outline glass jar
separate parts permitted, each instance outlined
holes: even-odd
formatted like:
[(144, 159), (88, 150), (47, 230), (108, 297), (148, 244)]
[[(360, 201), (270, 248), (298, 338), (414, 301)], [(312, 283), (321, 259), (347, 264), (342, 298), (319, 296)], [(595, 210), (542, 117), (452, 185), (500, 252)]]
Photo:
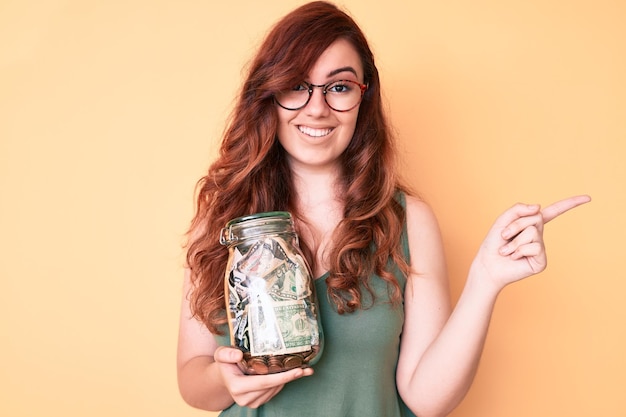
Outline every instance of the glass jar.
[(240, 367), (245, 374), (270, 374), (315, 364), (320, 358), (323, 347), (323, 334), (313, 278), (309, 267), (302, 254), (292, 218), (289, 212), (276, 211), (260, 213), (237, 218), (228, 222), (221, 232), (220, 243), (229, 247), (229, 255), (225, 275), (225, 295), (231, 345), (243, 351), (244, 355)]

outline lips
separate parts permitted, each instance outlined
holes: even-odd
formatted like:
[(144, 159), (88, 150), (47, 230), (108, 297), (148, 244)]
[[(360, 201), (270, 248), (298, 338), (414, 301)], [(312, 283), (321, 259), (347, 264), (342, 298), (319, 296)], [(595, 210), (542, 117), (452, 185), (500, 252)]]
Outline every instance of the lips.
[(298, 128), (300, 132), (306, 135), (313, 137), (322, 137), (327, 135), (331, 133), (333, 129), (331, 128), (318, 129), (306, 126), (299, 125)]

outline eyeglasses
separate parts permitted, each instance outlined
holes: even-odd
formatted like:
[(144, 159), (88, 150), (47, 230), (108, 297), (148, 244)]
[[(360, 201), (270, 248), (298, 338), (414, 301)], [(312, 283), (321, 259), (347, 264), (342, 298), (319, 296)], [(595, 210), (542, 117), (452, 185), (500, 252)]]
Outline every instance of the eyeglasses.
[(326, 104), (332, 109), (339, 112), (345, 112), (353, 109), (360, 103), (368, 85), (349, 80), (340, 80), (321, 85), (310, 84), (304, 81), (291, 89), (278, 92), (274, 95), (276, 103), (283, 108), (289, 110), (298, 110), (306, 106), (309, 102), (315, 88), (322, 88), (322, 90)]

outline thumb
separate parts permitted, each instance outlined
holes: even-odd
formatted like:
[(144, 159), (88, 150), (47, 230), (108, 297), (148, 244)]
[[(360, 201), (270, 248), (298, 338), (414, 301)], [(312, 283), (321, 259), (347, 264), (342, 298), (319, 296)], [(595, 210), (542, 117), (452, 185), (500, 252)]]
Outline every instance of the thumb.
[(229, 363), (237, 363), (243, 359), (243, 352), (236, 348), (229, 347), (223, 346), (219, 346), (215, 351), (213, 356), (216, 362)]

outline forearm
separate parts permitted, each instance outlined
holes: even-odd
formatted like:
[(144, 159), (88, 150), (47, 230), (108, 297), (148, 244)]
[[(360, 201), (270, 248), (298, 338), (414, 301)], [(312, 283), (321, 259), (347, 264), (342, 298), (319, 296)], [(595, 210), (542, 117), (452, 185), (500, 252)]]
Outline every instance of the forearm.
[(473, 271), (469, 276), (465, 287), (451, 315), (439, 334), (422, 355), (409, 379), (404, 395), (410, 407), (421, 416), (444, 416), (450, 413), (461, 401), (468, 391), (474, 378), (483, 349), (493, 310), (499, 290), (482, 284), (480, 274)]
[(180, 393), (186, 403), (193, 407), (209, 411), (217, 411), (222, 410), (232, 405), (234, 401), (225, 386), (220, 373), (217, 368), (218, 364), (213, 361), (212, 357), (208, 356), (197, 356), (179, 367), (178, 374), (178, 382)]
[(483, 349), (494, 306), (499, 293), (505, 286), (540, 272), (546, 267), (546, 257), (542, 234), (545, 223), (565, 212), (590, 200), (588, 196), (577, 196), (560, 201), (541, 210), (538, 205), (516, 204), (498, 217), (482, 243), (471, 267), (465, 287), (453, 312), (447, 318), (447, 309), (436, 284), (443, 281), (435, 278), (443, 276), (435, 261), (441, 257), (428, 251), (429, 241), (440, 242), (436, 233), (428, 234), (428, 221), (413, 226), (413, 237), (416, 230), (423, 231), (409, 243), (418, 250), (411, 249), (411, 255), (422, 274), (415, 274), (410, 291), (405, 290), (405, 325), (397, 374), (398, 389), (408, 406), (421, 417), (432, 416), (445, 416), (459, 404), (472, 384)]

